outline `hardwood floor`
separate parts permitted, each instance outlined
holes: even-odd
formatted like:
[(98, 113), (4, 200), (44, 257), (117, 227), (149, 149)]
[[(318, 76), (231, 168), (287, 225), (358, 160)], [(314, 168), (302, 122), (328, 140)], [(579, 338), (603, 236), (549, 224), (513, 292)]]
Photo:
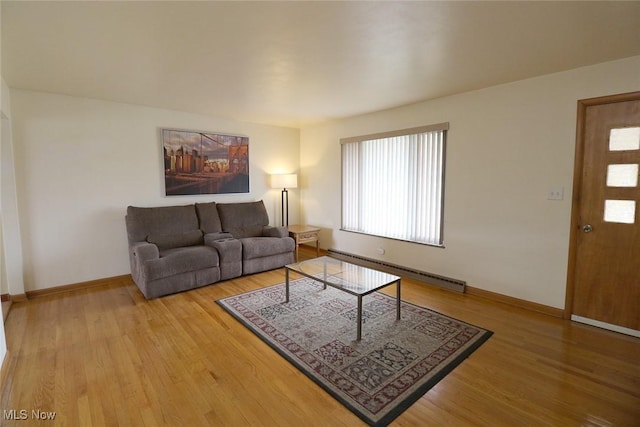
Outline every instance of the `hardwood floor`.
[[(14, 304), (5, 325), (9, 353), (5, 362), (1, 398), (3, 426), (47, 425), (70, 426), (356, 426), (365, 424), (218, 306), (215, 299), (285, 281), (282, 269), (223, 282), (180, 294), (147, 301), (129, 279), (118, 279), (105, 285), (35, 298)], [(471, 296), (440, 290), (408, 279), (403, 281), (403, 299), (494, 331), (493, 337), (393, 422), (393, 426), (640, 426), (640, 340)], [(31, 417), (35, 411), (56, 412), (54, 421), (38, 421)], [(302, 249), (300, 255), (313, 256), (315, 251)], [(29, 421), (10, 420), (26, 414)]]

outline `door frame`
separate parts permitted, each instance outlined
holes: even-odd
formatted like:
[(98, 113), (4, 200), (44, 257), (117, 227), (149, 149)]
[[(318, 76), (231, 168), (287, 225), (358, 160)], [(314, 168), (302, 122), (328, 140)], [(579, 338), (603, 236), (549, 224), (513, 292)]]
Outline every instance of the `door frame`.
[(577, 111), (576, 135), (573, 186), (571, 216), (570, 235), (565, 306), (563, 316), (564, 319), (571, 319), (575, 292), (575, 282), (577, 259), (577, 241), (581, 232), (579, 219), (580, 215), (580, 193), (581, 189), (584, 164), (584, 142), (586, 119), (586, 111), (588, 107), (593, 106), (640, 100), (640, 91), (578, 100)]

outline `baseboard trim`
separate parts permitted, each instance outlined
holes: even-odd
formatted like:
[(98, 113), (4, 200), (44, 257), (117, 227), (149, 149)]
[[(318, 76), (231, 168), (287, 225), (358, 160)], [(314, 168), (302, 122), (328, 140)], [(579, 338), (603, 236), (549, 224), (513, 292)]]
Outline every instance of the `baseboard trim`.
[(9, 294), (2, 294), (0, 297), (1, 302), (18, 302), (26, 300), (26, 294), (17, 294), (13, 295)]
[[(129, 279), (132, 278), (130, 274), (111, 277), (93, 280), (84, 282), (41, 289), (26, 292), (26, 299), (30, 299), (55, 294), (82, 289), (90, 288), (107, 284), (112, 283), (113, 281)], [(13, 301), (17, 301), (13, 297), (12, 297)]]
[[(537, 303), (516, 298), (466, 285), (465, 294), (485, 299), (544, 314), (559, 318), (564, 318), (564, 310), (557, 308)], [(27, 294), (9, 295), (9, 300), (13, 302), (19, 302), (34, 298), (81, 289), (84, 289), (107, 284), (117, 280), (131, 280), (131, 274), (123, 275), (66, 285), (25, 292)]]
[(493, 292), (477, 288), (467, 285), (466, 292), (469, 295), (497, 302), (532, 311), (537, 312), (559, 318), (564, 318), (564, 310), (557, 308), (529, 301), (516, 298)]
[(12, 308), (14, 302), (26, 301), (27, 298), (25, 294), (18, 294), (14, 295), (8, 294), (1, 294), (0, 298), (2, 306), (2, 310), (3, 322), (5, 322)]
[(15, 294), (9, 295), (9, 300), (13, 302), (22, 302), (27, 300), (28, 298), (25, 292), (20, 294)]

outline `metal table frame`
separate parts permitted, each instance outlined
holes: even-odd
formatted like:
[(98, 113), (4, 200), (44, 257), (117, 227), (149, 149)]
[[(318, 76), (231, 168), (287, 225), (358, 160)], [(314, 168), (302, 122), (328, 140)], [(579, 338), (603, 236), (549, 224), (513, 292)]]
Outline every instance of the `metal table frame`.
[[(357, 340), (361, 341), (362, 319), (362, 297), (391, 285), (396, 284), (396, 320), (401, 320), (401, 278), (396, 276), (388, 275), (398, 278), (389, 282), (383, 283), (379, 285), (375, 285), (363, 292), (354, 291), (346, 288), (342, 284), (333, 283), (329, 280), (331, 276), (327, 271), (327, 261), (322, 259), (327, 257), (321, 257), (299, 263), (291, 264), (285, 266), (286, 285), (286, 297), (285, 302), (288, 303), (290, 298), (290, 270), (316, 281), (323, 283), (325, 289), (329, 286), (348, 293), (357, 296), (358, 300), (357, 327)], [(308, 274), (294, 267), (309, 261), (324, 261), (324, 269), (322, 278)], [(348, 263), (344, 261), (339, 261), (351, 265), (367, 270), (373, 270), (354, 264)]]

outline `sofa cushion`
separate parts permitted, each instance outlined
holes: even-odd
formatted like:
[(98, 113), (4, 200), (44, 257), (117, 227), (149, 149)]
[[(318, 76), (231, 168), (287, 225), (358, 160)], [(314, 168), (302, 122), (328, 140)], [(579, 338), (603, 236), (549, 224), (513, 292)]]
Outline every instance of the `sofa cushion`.
[(231, 233), (236, 238), (258, 237), (262, 235), (263, 227), (268, 225), (269, 221), (268, 215), (265, 207), (263, 201), (256, 201), (258, 202), (217, 204), (218, 211), (223, 231)]
[(275, 255), (288, 252), (291, 252), (295, 250), (295, 243), (292, 238), (264, 237), (251, 237), (240, 239), (243, 250), (243, 260), (251, 259)]
[(203, 245), (203, 233), (199, 230), (192, 230), (184, 233), (168, 235), (156, 234), (149, 235), (146, 240), (147, 242), (155, 244), (160, 250), (174, 248), (198, 245)]
[(200, 223), (200, 228), (205, 234), (212, 233), (217, 233), (222, 231), (222, 228), (215, 202), (210, 202), (208, 203), (197, 203), (195, 204), (197, 215), (199, 219)]
[(217, 251), (214, 248), (206, 246), (192, 246), (188, 247), (168, 249), (160, 251), (160, 258), (147, 261), (143, 264), (144, 276), (147, 281), (168, 277), (187, 272), (194, 272), (198, 270), (219, 266), (219, 259)]
[(244, 260), (242, 266), (242, 274), (252, 274), (264, 271), (280, 268), (286, 265), (294, 262), (294, 252), (285, 252), (287, 253), (276, 254), (271, 256), (249, 259)]
[(194, 204), (184, 206), (175, 206), (144, 208), (129, 206), (127, 209), (127, 214), (126, 218), (128, 238), (130, 243), (134, 242), (145, 241), (148, 236), (163, 235), (167, 236), (178, 235), (195, 230), (199, 230), (199, 225)]

